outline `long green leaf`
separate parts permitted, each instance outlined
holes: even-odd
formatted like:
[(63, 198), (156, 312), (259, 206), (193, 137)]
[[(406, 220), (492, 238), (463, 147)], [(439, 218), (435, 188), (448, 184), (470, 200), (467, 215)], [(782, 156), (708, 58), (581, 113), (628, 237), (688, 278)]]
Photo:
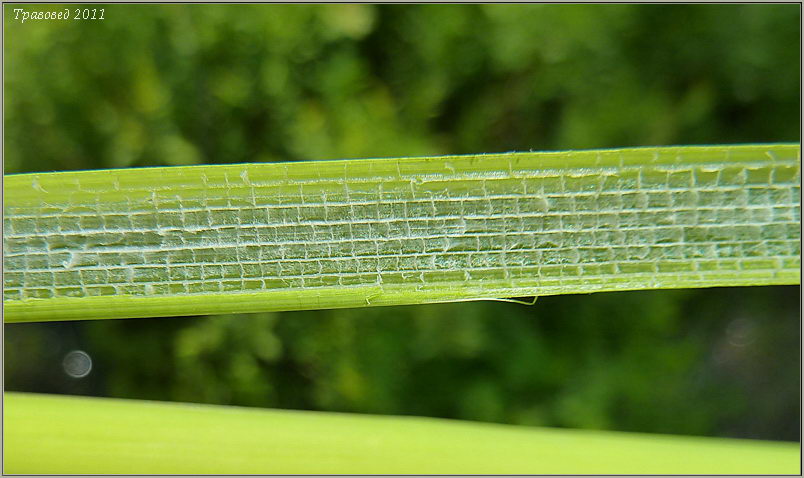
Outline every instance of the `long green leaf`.
[(5, 177), (4, 296), (6, 321), (113, 318), (366, 306), (623, 290), (800, 283), (800, 146), (796, 144), (643, 148), (612, 150), (186, 167), (12, 175)]
[(409, 417), (390, 417), (311, 412), (287, 411), (12, 393), (5, 393), (4, 416), (5, 473), (65, 474), (82, 473), (114, 474), (291, 473), (405, 473), (428, 474), (434, 473), (609, 474), (717, 474), (796, 474), (800, 472), (799, 444), (790, 443), (520, 427)]

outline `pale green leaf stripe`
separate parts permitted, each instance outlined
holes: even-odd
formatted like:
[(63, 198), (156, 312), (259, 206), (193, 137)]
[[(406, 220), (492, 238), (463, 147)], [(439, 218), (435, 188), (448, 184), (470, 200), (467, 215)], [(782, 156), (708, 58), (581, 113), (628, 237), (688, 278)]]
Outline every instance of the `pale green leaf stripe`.
[(5, 176), (4, 302), (7, 321), (136, 317), (384, 305), (621, 290), (800, 283), (800, 144), (771, 144), (761, 145), (650, 148), (415, 158), (182, 167), (15, 175)]
[(560, 474), (799, 474), (800, 468), (799, 444), (795, 443), (520, 427), (412, 417), (395, 417), (312, 412), (268, 410), (230, 407), (14, 393), (5, 393), (4, 414), (5, 473), (62, 474), (179, 474), (305, 473), (310, 474), (439, 474)]

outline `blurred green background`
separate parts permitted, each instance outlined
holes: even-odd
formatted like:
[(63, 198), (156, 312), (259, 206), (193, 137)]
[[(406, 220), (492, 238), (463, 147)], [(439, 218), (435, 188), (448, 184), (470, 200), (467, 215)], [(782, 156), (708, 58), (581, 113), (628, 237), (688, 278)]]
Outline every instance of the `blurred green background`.
[[(67, 5), (5, 5), (4, 173), (173, 165), (425, 155), (655, 145), (800, 141), (800, 5), (81, 5), (105, 10), (104, 20), (14, 21), (13, 8), (62, 11)], [(533, 306), (494, 302), (227, 316), (5, 325), (5, 389), (270, 407), (446, 417), (517, 424), (792, 440), (799, 440), (799, 286), (616, 293), (542, 298)], [(61, 361), (71, 350), (83, 350), (93, 358), (93, 370), (85, 378), (68, 377)]]

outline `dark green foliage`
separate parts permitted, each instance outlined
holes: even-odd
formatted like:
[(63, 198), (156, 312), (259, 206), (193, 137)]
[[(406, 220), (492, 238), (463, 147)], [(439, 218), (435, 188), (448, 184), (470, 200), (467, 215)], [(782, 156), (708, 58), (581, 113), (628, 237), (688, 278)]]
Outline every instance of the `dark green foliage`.
[[(5, 173), (163, 165), (396, 156), (653, 145), (797, 141), (799, 132), (799, 5), (108, 5), (104, 22), (15, 22), (6, 5)], [(798, 287), (624, 293), (542, 298), (532, 307), (495, 302), (219, 317), (7, 325), (5, 384), (10, 389), (274, 407), (438, 416), (522, 424), (784, 439), (798, 439)], [(78, 347), (93, 356), (94, 369), (86, 379), (72, 380), (61, 373), (62, 355)]]
[(236, 5), (178, 6), (121, 5), (107, 7), (106, 21), (18, 23), (7, 14), (6, 172), (156, 165), (441, 154), (674, 144), (791, 141), (798, 139), (799, 8), (794, 5), (560, 5), (392, 5)]
[[(287, 408), (448, 417), (522, 424), (692, 434), (796, 439), (798, 410), (798, 331), (796, 287), (618, 293), (541, 298), (534, 306), (489, 302), (214, 317), (7, 325), (7, 384), (10, 389)], [(77, 347), (89, 352), (96, 364), (92, 374), (79, 382), (59, 374), (62, 355)]]

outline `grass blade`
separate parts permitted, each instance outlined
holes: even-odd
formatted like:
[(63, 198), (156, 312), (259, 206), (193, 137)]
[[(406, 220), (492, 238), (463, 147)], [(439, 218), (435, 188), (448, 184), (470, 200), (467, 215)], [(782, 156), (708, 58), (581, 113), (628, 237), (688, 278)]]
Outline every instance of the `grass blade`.
[(625, 290), (800, 283), (800, 146), (796, 144), (637, 148), (633, 149), (416, 158), (183, 167), (13, 175), (5, 177), (4, 301), (6, 322), (183, 315), (366, 306)]
[(209, 473), (402, 474), (492, 474), (631, 474), (797, 474), (800, 470), (799, 444), (792, 443), (519, 427), (411, 417), (392, 417), (259, 409), (14, 393), (5, 393), (4, 416), (5, 473), (64, 474), (205, 474)]

